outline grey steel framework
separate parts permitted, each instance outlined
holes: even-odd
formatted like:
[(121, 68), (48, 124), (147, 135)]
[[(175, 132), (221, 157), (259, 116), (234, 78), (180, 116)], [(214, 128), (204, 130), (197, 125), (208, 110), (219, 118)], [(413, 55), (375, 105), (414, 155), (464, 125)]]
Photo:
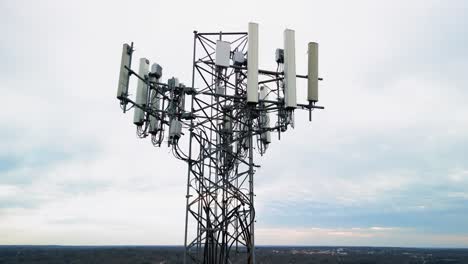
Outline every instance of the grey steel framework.
[[(199, 33), (194, 30), (193, 67), (191, 88), (181, 84), (174, 78), (169, 79), (167, 84), (160, 82), (161, 73), (153, 70), (142, 76), (142, 72), (137, 73), (129, 68), (134, 45), (126, 49), (130, 60), (121, 63), (129, 75), (135, 75), (146, 88), (147, 99), (142, 103), (129, 99), (127, 90), (118, 97), (124, 112), (128, 110), (128, 104), (144, 114), (142, 122), (134, 121), (138, 128), (136, 133), (141, 137), (151, 136), (154, 146), (161, 146), (164, 139), (164, 132), (169, 129), (168, 144), (177, 158), (187, 163), (187, 182), (185, 228), (185, 245), (184, 263), (255, 263), (255, 243), (254, 174), (257, 166), (254, 162), (254, 151), (263, 155), (270, 142), (270, 133), (275, 132), (280, 137), (294, 122), (294, 109), (285, 107), (283, 81), (284, 77), (283, 66), (279, 62), (276, 71), (259, 70), (260, 97), (257, 104), (247, 103), (247, 63), (221, 67), (215, 62), (217, 41), (221, 40), (230, 43), (232, 57), (234, 53), (247, 57), (248, 32), (235, 32)], [(298, 104), (296, 109), (306, 109), (310, 114), (314, 108), (324, 109), (311, 100), (308, 104)], [(184, 129), (188, 130), (188, 148), (180, 148), (183, 142), (181, 133)], [(297, 78), (308, 78), (298, 74)]]

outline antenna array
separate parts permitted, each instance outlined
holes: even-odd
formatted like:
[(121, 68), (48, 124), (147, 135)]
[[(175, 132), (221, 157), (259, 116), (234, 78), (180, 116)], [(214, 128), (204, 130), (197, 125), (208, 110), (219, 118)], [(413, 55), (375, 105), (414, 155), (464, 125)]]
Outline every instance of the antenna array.
[[(318, 105), (318, 44), (311, 42), (308, 46), (308, 75), (297, 75), (295, 68), (295, 32), (289, 29), (284, 31), (284, 48), (276, 50), (275, 57), (277, 64), (276, 71), (258, 69), (258, 23), (249, 23), (248, 32), (237, 32), (199, 33), (194, 30), (193, 68), (191, 86), (186, 86), (173, 77), (162, 83), (162, 67), (156, 63), (149, 67), (149, 61), (144, 58), (140, 59), (138, 73), (131, 69), (133, 45), (124, 44), (123, 49), (117, 96), (124, 113), (134, 107), (134, 123), (137, 127), (137, 135), (142, 138), (150, 137), (153, 145), (160, 148), (165, 138), (175, 157), (187, 163), (187, 179), (184, 263), (255, 263), (255, 239), (254, 178), (255, 168), (260, 167), (253, 161), (255, 148), (262, 156), (271, 142), (271, 133), (277, 133), (278, 137), (294, 124), (294, 110), (301, 109), (309, 111), (309, 120), (314, 109), (324, 109)], [(297, 103), (296, 90), (296, 78), (308, 79), (307, 104)], [(131, 75), (138, 79), (135, 101), (129, 98), (128, 88)], [(184, 131), (188, 132), (187, 139), (183, 140)], [(188, 148), (181, 147), (184, 140)]]

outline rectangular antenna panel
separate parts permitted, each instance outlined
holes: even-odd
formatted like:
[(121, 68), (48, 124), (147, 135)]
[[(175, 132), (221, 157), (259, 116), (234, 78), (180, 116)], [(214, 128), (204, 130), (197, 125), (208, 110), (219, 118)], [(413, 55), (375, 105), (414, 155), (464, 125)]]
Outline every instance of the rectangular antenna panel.
[[(159, 83), (159, 81), (162, 76), (162, 67), (158, 64), (157, 63), (153, 63), (149, 74), (149, 81)], [(160, 108), (160, 100), (158, 92), (156, 90), (152, 90), (150, 96), (150, 106), (154, 113), (156, 113), (159, 117), (159, 113), (157, 112)], [(149, 115), (149, 122), (150, 120), (149, 128), (148, 132), (153, 135), (157, 133), (159, 125), (159, 119), (152, 115)]]
[(247, 102), (252, 103), (258, 103), (258, 40), (258, 23), (249, 23), (248, 30), (248, 41), (247, 72)]
[[(269, 116), (267, 112), (263, 113), (262, 113), (260, 117), (260, 123), (262, 128), (269, 128), (270, 124)], [(271, 143), (271, 138), (270, 131), (266, 131), (261, 134), (261, 138), (263, 142), (267, 144)], [(268, 100), (268, 92), (266, 88), (267, 87), (261, 86), (260, 89), (260, 100)]]
[(217, 66), (226, 67), (226, 68), (230, 66), (230, 53), (231, 51), (230, 42), (229, 42), (218, 40), (216, 43), (216, 52), (215, 63)]
[(308, 94), (307, 98), (309, 102), (310, 101), (317, 102), (318, 100), (318, 48), (318, 43), (312, 42), (311, 41), (308, 45)]
[(286, 108), (297, 108), (296, 87), (296, 76), (295, 53), (295, 34), (294, 30), (286, 29), (284, 32), (284, 88), (285, 104)]
[[(138, 79), (136, 97), (135, 102), (139, 105), (144, 106), (147, 104), (148, 94), (148, 87), (146, 82), (141, 80), (142, 79)], [(145, 74), (147, 77), (149, 70), (149, 61), (145, 58), (141, 58), (140, 61), (139, 66), (139, 70), (138, 74), (141, 78), (145, 78)], [(144, 118), (144, 111), (137, 107), (135, 107), (134, 114), (134, 124), (139, 126), (143, 124)]]
[[(151, 104), (150, 106), (153, 111), (158, 115), (160, 114), (156, 111), (160, 109), (160, 99), (157, 95), (157, 91), (153, 90), (151, 92)], [(151, 115), (150, 115), (149, 119), (150, 119), (149, 133), (152, 134), (156, 134), (159, 124), (159, 120), (155, 117)]]
[(120, 99), (127, 96), (128, 92), (129, 80), (129, 72), (125, 67), (125, 66), (129, 68), (130, 68), (131, 58), (131, 47), (127, 44), (123, 44), (123, 47), (121, 61), (119, 77), (118, 89), (117, 94), (117, 98)]

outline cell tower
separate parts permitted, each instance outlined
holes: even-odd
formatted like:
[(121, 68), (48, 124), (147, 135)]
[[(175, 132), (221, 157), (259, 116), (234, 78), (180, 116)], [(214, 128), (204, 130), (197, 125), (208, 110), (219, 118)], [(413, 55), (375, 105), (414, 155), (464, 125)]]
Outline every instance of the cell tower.
[[(295, 65), (295, 32), (287, 28), (284, 32), (284, 47), (275, 51), (276, 70), (263, 70), (258, 67), (258, 52), (259, 48), (258, 23), (249, 23), (247, 32), (229, 32), (201, 33), (194, 31), (192, 84), (188, 87), (172, 76), (165, 84), (162, 80), (162, 67), (156, 63), (151, 66), (147, 58), (140, 59), (138, 73), (131, 69), (133, 45), (124, 44), (123, 48), (117, 96), (124, 113), (134, 107), (134, 123), (137, 127), (137, 135), (142, 138), (150, 137), (153, 145), (159, 147), (164, 143), (171, 147), (175, 157), (187, 163), (187, 180), (184, 253), (184, 263), (255, 263), (255, 244), (254, 173), (257, 166), (254, 162), (254, 150), (263, 155), (271, 142), (271, 133), (277, 133), (278, 137), (290, 127), (294, 127), (294, 110), (301, 109), (309, 111), (309, 120), (314, 109), (324, 109), (316, 104), (318, 96), (318, 43), (308, 43), (308, 75), (297, 75)], [(296, 78), (304, 78), (308, 80), (307, 104), (296, 103)], [(138, 79), (135, 101), (129, 98), (128, 88), (131, 75)]]

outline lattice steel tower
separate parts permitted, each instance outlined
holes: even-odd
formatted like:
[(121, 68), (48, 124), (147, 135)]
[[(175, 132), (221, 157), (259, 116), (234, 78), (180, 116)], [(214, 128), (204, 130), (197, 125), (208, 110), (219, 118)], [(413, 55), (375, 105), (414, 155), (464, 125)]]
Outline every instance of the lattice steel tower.
[[(162, 83), (162, 67), (156, 63), (149, 67), (149, 61), (144, 58), (140, 59), (138, 73), (131, 69), (133, 45), (124, 44), (123, 49), (117, 97), (124, 112), (134, 107), (134, 123), (137, 127), (137, 135), (143, 138), (150, 137), (153, 144), (159, 146), (166, 142), (177, 158), (187, 163), (187, 185), (184, 247), (185, 245), (184, 263), (255, 263), (255, 246), (254, 226), (255, 220), (254, 197), (254, 173), (257, 166), (254, 162), (254, 150), (263, 155), (271, 142), (271, 132), (277, 133), (278, 137), (294, 124), (294, 109), (307, 109), (311, 121), (312, 110), (324, 108), (316, 105), (318, 94), (318, 43), (308, 43), (308, 75), (296, 75), (294, 30), (284, 30), (284, 48), (276, 50), (275, 59), (278, 68), (274, 71), (258, 69), (258, 24), (249, 22), (248, 32), (233, 32), (199, 33), (194, 30), (193, 67), (191, 86), (186, 86), (173, 77)], [(296, 78), (308, 78), (307, 104), (298, 104), (296, 97)], [(135, 101), (129, 98), (128, 87), (130, 75), (137, 77), (138, 81)], [(184, 138), (184, 130), (189, 132)]]

